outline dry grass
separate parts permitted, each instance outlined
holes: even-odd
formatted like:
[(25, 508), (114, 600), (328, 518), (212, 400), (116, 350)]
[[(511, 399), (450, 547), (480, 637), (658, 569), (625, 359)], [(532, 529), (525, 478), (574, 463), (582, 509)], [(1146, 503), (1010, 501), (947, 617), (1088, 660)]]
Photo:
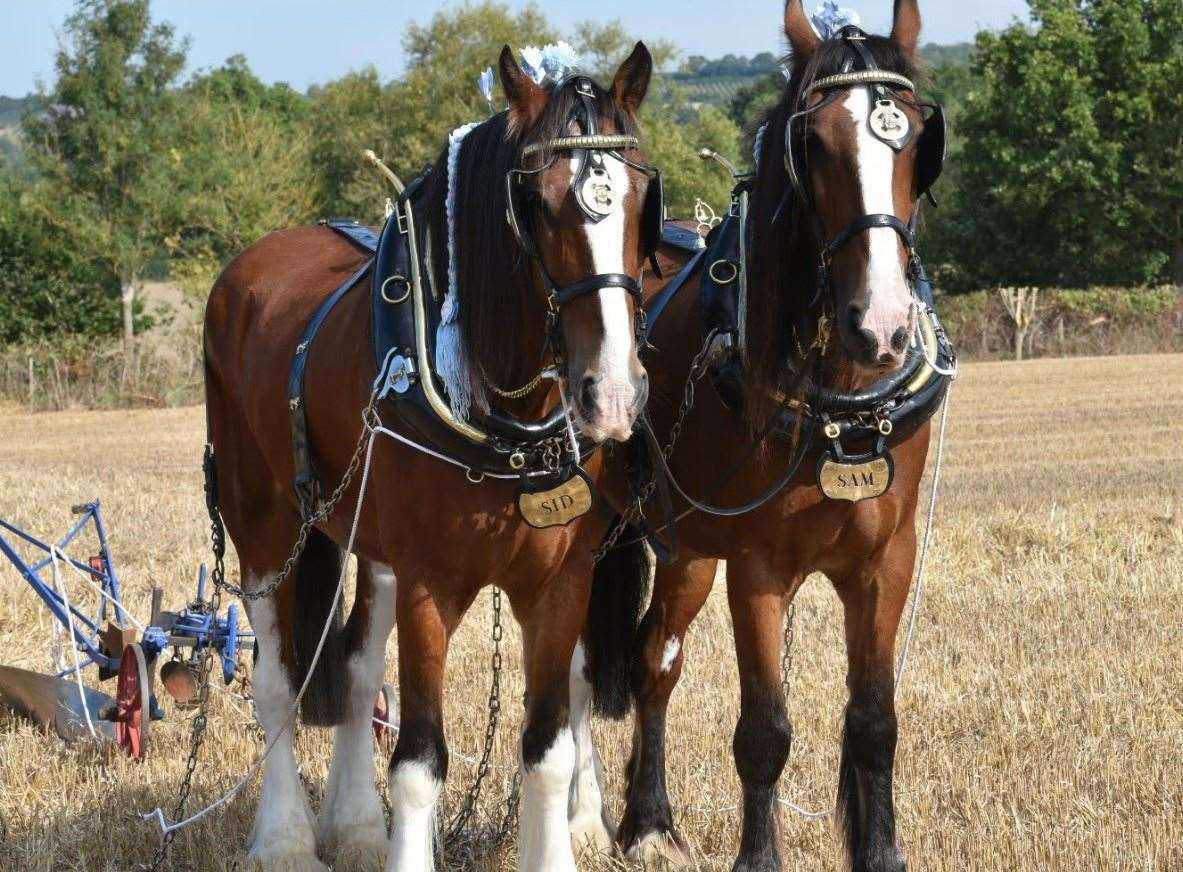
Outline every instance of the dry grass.
[[(897, 791), (901, 838), (915, 870), (1159, 870), (1183, 868), (1183, 624), (1183, 508), (1183, 356), (1160, 356), (969, 365), (955, 393), (945, 486), (929, 587), (910, 675), (901, 699)], [(102, 495), (133, 610), (143, 615), (153, 580), (167, 587), (166, 607), (190, 596), (194, 569), (206, 554), (199, 466), (203, 421), (200, 409), (0, 416), (0, 515), (49, 534), (66, 525), (70, 503)], [(130, 869), (150, 856), (156, 836), (128, 813), (170, 803), (186, 757), (189, 723), (174, 710), (156, 726), (149, 760), (142, 766), (94, 749), (68, 747), (23, 722), (0, 718), (0, 837), (5, 869)], [(738, 705), (726, 603), (717, 591), (688, 639), (688, 670), (673, 701), (670, 724), (670, 784), (680, 823), (704, 869), (728, 869), (736, 846), (738, 785), (729, 750)], [(834, 794), (843, 669), (837, 601), (820, 578), (807, 586), (800, 601), (792, 710), (797, 735), (782, 792), (809, 805), (826, 806)], [(488, 656), (488, 596), (482, 598), (455, 643), (447, 706), (452, 751), (471, 756), (479, 751)], [(261, 746), (248, 714), (219, 694), (194, 796), (209, 800), (233, 782)], [(49, 618), (14, 572), (0, 569), (0, 649), (3, 661), (40, 670), (48, 665)], [(247, 840), (257, 783), (223, 813), (181, 836), (174, 851), (175, 868), (230, 868)], [(831, 826), (786, 816), (784, 841), (790, 869), (840, 869)], [(315, 803), (327, 775), (328, 733), (303, 729), (298, 744)], [(613, 724), (597, 727), (607, 758), (613, 807), (618, 808), (629, 728)], [(447, 799), (452, 808), (473, 767), (454, 755)], [(512, 705), (496, 761), (511, 766), (518, 710)], [(500, 811), (508, 770), (497, 770), (486, 795), (485, 812)], [(512, 633), (508, 700), (520, 699), (516, 637)], [(510, 865), (512, 851), (487, 863), (488, 869)], [(610, 868), (607, 862), (584, 861), (583, 868)]]

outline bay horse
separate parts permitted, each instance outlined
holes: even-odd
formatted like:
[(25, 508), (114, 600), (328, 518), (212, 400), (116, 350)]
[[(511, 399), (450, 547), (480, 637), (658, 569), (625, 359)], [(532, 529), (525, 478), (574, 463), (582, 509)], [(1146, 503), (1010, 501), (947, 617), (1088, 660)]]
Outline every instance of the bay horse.
[[(565, 806), (575, 752), (568, 724), (568, 667), (585, 615), (591, 577), (591, 554), (608, 521), (594, 512), (569, 526), (532, 529), (513, 509), (516, 483), (468, 474), (395, 440), (379, 440), (373, 450), (370, 491), (352, 552), (359, 558), (355, 601), (347, 620), (331, 609), (358, 492), (356, 481), (345, 493), (344, 510), (316, 524), (291, 576), (269, 597), (247, 601), (257, 642), (254, 678), (258, 716), (271, 744), (247, 861), (252, 868), (298, 870), (354, 869), (419, 872), (433, 868), (433, 821), (449, 762), (441, 708), (449, 640), (482, 587), (495, 583), (506, 591), (523, 632), (527, 701), (520, 747), (523, 774), (519, 865), (523, 869), (574, 870)], [(457, 151), (446, 148), (421, 189), (430, 287), (446, 289), (453, 268), (470, 376), (506, 398), (500, 410), (529, 423), (559, 403), (558, 385), (536, 379), (523, 390), (493, 387), (523, 384), (542, 367), (560, 366), (578, 428), (591, 440), (625, 440), (645, 399), (648, 380), (636, 354), (634, 302), (646, 252), (642, 216), (654, 174), (623, 152), (638, 149), (636, 117), (650, 82), (653, 59), (639, 42), (606, 91), (583, 76), (538, 85), (505, 47), (498, 64), (509, 107), (469, 131)], [(274, 233), (248, 248), (225, 269), (212, 290), (205, 319), (206, 384), (210, 434), (224, 522), (236, 547), (245, 590), (260, 591), (281, 573), (303, 519), (296, 495), (287, 383), (301, 332), (324, 300), (365, 262), (363, 252), (329, 227), (313, 226)], [(306, 401), (308, 440), (318, 471), (330, 485), (344, 477), (377, 372), (369, 344), (374, 327), (369, 294), (353, 292), (336, 303), (307, 354)], [(331, 770), (318, 821), (312, 818), (286, 723), (327, 619), (334, 621), (302, 702), (305, 723), (336, 726)], [(400, 732), (388, 767), (392, 822), (389, 835), (372, 771), (372, 707), (383, 678), (387, 638), (398, 625)], [(600, 186), (614, 196), (595, 221), (575, 198), (585, 161), (595, 162)], [(585, 465), (593, 482), (602, 473), (598, 452)], [(455, 251), (449, 243), (453, 206)]]
[[(675, 524), (680, 557), (655, 571), (652, 598), (634, 639), (624, 632), (627, 610), (642, 600), (649, 569), (640, 539), (628, 537), (598, 565), (588, 626), (572, 668), (594, 682), (597, 710), (621, 717), (635, 701), (635, 729), (618, 843), (628, 855), (660, 854), (677, 863), (690, 863), (690, 849), (676, 828), (665, 780), (666, 707), (683, 668), (687, 629), (708, 598), (719, 560), (727, 560), (726, 586), (736, 645), (741, 709), (732, 744), (743, 795), (742, 834), (734, 870), (780, 870), (777, 784), (789, 754), (792, 732), (781, 682), (782, 624), (796, 592), (811, 572), (826, 574), (844, 606), (848, 672), (837, 803), (850, 866), (858, 872), (899, 872), (906, 867), (896, 836), (892, 781), (897, 732), (893, 674), (895, 637), (911, 584), (916, 549), (915, 514), (929, 443), (929, 419), (891, 446), (895, 480), (880, 497), (851, 503), (825, 498), (815, 480), (819, 452), (801, 429), (784, 440), (770, 434), (769, 422), (809, 381), (851, 394), (900, 370), (917, 323), (917, 304), (911, 288), (911, 226), (943, 153), (943, 120), (925, 119), (912, 89), (921, 21), (916, 0), (897, 0), (889, 39), (847, 30), (826, 41), (817, 36), (799, 0), (788, 0), (784, 19), (793, 68), (782, 99), (765, 117), (752, 193), (745, 349), (731, 356), (742, 363), (742, 411), (703, 383), (668, 466), (684, 493), (732, 507), (763, 493), (765, 504), (729, 517), (692, 512)], [(644, 359), (653, 384), (648, 410), (658, 434), (671, 432), (703, 337), (701, 301), (686, 289), (669, 299)], [(885, 98), (905, 113), (912, 135), (898, 151), (873, 133), (869, 116)], [(573, 818), (603, 815), (596, 774), (589, 765), (573, 781)], [(689, 258), (663, 249), (667, 275), (673, 275)], [(660, 297), (667, 282), (647, 286), (647, 298)], [(829, 271), (824, 285), (819, 278), (819, 260)], [(778, 492), (785, 470), (797, 470)], [(580, 758), (595, 761), (595, 752), (581, 749)], [(825, 323), (838, 335), (827, 342)]]

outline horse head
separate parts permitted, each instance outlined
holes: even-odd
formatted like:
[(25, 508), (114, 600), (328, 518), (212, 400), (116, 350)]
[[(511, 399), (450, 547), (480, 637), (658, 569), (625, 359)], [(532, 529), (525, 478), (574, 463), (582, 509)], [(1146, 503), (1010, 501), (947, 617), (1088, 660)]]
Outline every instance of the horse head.
[(900, 367), (916, 326), (917, 308), (911, 285), (919, 265), (913, 240), (919, 201), (939, 175), (944, 156), (944, 120), (939, 107), (920, 102), (913, 88), (921, 20), (916, 0), (896, 0), (893, 28), (890, 37), (871, 36), (852, 26), (843, 27), (829, 39), (822, 39), (810, 24), (800, 0), (788, 0), (784, 28), (792, 49), (793, 68), (785, 110), (785, 166), (796, 194), (811, 218), (819, 250), (818, 289), (829, 305), (846, 353), (858, 369), (879, 374)]
[(646, 258), (653, 254), (660, 238), (663, 212), (660, 174), (640, 156), (636, 116), (649, 86), (653, 65), (648, 49), (640, 42), (619, 69), (608, 91), (578, 72), (546, 88), (524, 72), (507, 46), (500, 57), (500, 77), (509, 101), (506, 134), (517, 150), (515, 167), (507, 177), (505, 195), (510, 227), (519, 245), (532, 262), (536, 304), (546, 308), (554, 345), (560, 347), (574, 422), (592, 439), (626, 441), (647, 398), (648, 378), (638, 356), (640, 281)]

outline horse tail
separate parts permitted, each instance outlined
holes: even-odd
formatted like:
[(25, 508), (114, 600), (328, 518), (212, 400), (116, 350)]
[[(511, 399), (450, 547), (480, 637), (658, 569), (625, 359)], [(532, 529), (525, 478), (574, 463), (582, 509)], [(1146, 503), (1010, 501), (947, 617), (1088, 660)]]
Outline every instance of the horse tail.
[[(584, 636), (587, 676), (592, 686), (594, 710), (600, 715), (617, 720), (624, 718), (631, 708), (631, 679), (637, 642), (637, 629), (649, 582), (650, 564), (643, 538), (635, 527), (628, 526), (621, 537), (624, 542), (609, 550), (595, 567), (587, 621)], [(611, 530), (620, 519), (614, 519)]]
[(309, 533), (306, 546), (299, 559), (295, 577), (292, 638), (296, 664), (295, 689), (304, 684), (327, 620), (329, 627), (322, 651), (301, 702), (301, 713), (305, 724), (317, 726), (334, 726), (342, 721), (348, 692), (347, 647), (344, 630), (343, 603), (334, 604), (336, 588), (344, 556), (341, 548), (324, 533), (314, 528)]

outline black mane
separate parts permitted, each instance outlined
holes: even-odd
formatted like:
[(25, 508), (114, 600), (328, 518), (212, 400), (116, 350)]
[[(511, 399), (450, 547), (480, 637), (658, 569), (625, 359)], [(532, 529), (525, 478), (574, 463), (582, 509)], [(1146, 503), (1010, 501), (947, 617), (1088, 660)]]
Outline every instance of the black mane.
[[(537, 373), (543, 350), (545, 308), (535, 288), (538, 273), (530, 258), (519, 247), (507, 223), (506, 176), (512, 169), (522, 166), (521, 151), (526, 146), (570, 134), (569, 125), (579, 99), (572, 86), (562, 83), (549, 87), (550, 99), (542, 117), (529, 129), (516, 131), (506, 110), (495, 115), (472, 130), (464, 140), (458, 160), (455, 206), (455, 229), (461, 330), (475, 378), (482, 367), (492, 381), (509, 388), (526, 383)], [(447, 231), (448, 147), (443, 147), (425, 191), (425, 209), (432, 235), (433, 289), (441, 301), (448, 287), (448, 235)], [(593, 84), (601, 125), (612, 124), (618, 132), (636, 135), (636, 121), (618, 105), (610, 93)]]

